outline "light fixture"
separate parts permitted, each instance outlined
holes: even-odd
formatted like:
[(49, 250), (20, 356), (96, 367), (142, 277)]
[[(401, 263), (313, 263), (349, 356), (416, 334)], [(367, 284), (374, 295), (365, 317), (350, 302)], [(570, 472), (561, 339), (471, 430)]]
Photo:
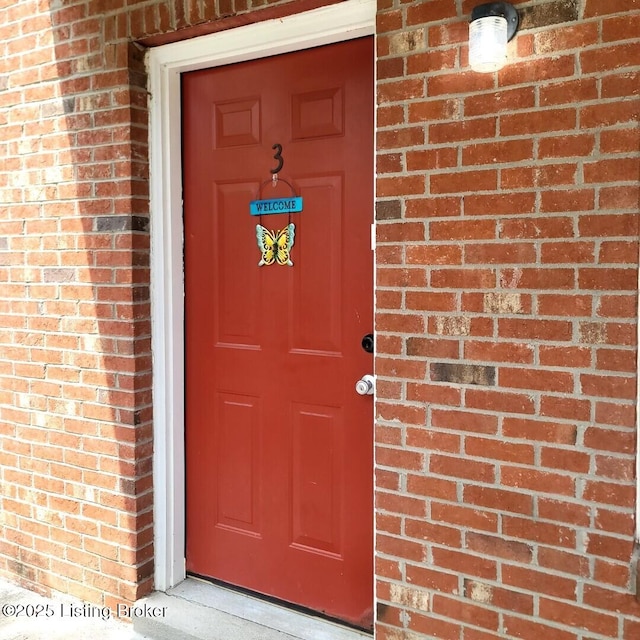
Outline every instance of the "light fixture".
[(516, 9), (510, 4), (506, 2), (490, 2), (475, 7), (472, 12), (469, 28), (469, 62), (472, 69), (479, 72), (493, 72), (499, 70), (506, 63), (506, 50), (507, 42), (511, 40), (517, 31), (519, 19)]

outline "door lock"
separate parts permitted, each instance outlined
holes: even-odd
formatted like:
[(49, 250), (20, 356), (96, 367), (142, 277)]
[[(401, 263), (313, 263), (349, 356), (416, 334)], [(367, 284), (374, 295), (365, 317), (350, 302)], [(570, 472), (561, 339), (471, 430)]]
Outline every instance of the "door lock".
[(363, 350), (368, 353), (373, 353), (374, 349), (374, 337), (372, 333), (370, 333), (363, 336), (361, 343)]
[(375, 380), (374, 376), (370, 374), (366, 374), (357, 382), (355, 386), (356, 392), (360, 395), (373, 395), (375, 388)]

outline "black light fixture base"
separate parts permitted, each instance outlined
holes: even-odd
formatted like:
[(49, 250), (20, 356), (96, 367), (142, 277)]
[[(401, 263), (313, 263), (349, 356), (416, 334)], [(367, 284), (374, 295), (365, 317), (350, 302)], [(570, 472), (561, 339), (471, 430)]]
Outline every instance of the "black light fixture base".
[(471, 18), (471, 22), (478, 19), (491, 16), (498, 16), (507, 19), (507, 40), (510, 41), (514, 36), (518, 28), (519, 22), (519, 16), (516, 9), (509, 2), (489, 2), (475, 7), (472, 11)]

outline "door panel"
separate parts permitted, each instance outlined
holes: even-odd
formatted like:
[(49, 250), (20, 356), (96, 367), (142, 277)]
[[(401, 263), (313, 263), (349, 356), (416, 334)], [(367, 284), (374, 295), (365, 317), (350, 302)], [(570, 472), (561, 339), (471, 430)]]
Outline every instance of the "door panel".
[[(326, 613), (367, 628), (372, 622), (373, 580), (372, 499), (373, 451), (373, 399), (355, 394), (355, 381), (372, 370), (372, 356), (361, 348), (362, 335), (372, 332), (373, 280), (370, 238), (373, 204), (373, 41), (368, 38), (187, 74), (183, 78), (183, 115), (186, 319), (186, 378), (187, 570)], [(295, 225), (295, 240), (291, 253), (292, 266), (258, 266), (261, 256), (256, 239), (256, 223), (277, 231), (292, 221)], [(249, 200), (291, 196), (286, 179), (305, 200), (302, 213), (249, 216)], [(277, 163), (272, 145), (282, 144), (283, 167), (275, 187), (268, 178)]]

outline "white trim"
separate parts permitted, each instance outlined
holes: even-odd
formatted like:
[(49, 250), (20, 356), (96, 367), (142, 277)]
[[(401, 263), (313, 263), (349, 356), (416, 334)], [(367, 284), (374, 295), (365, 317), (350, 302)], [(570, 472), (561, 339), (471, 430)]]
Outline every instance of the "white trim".
[(184, 464), (184, 310), (181, 137), (180, 73), (264, 57), (375, 34), (376, 0), (347, 0), (339, 3), (279, 19), (252, 24), (198, 38), (170, 44), (150, 50), (147, 58), (150, 98), (151, 311), (152, 327), (154, 430), (154, 504), (155, 588), (164, 592), (186, 578), (184, 558), (185, 531)]

